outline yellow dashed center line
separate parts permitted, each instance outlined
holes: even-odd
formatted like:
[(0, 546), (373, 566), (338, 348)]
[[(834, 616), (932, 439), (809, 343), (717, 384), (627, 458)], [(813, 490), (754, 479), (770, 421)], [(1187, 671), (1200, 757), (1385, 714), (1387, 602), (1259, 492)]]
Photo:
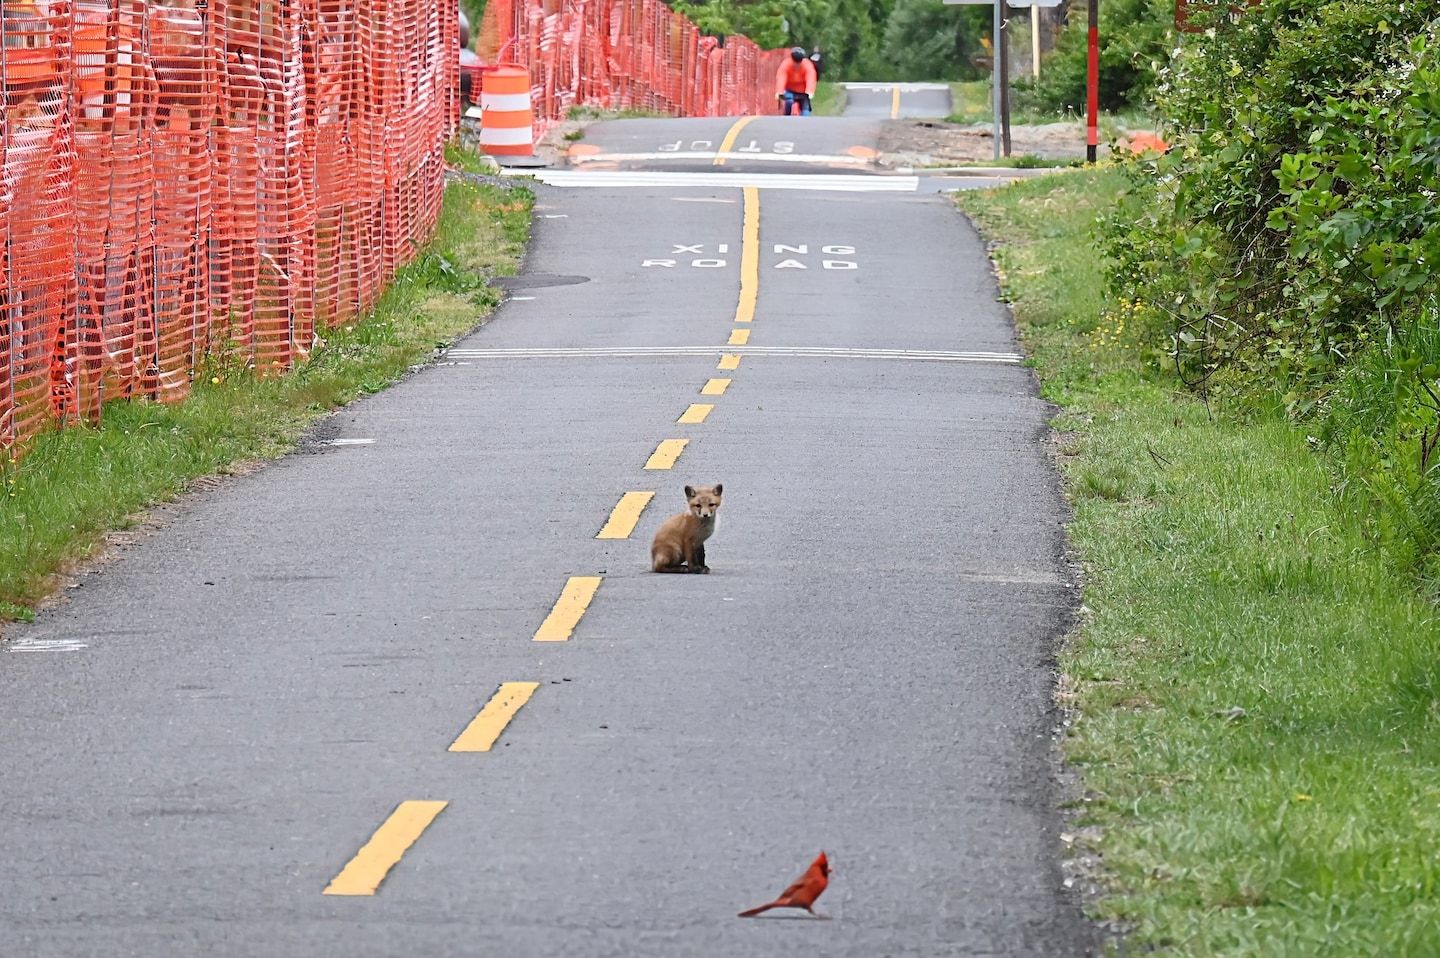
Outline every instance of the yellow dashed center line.
[(891, 118), (895, 119), (899, 117), (901, 97), (900, 88), (897, 86), (892, 88)]
[(445, 801), (411, 801), (402, 802), (335, 878), (324, 889), (323, 894), (342, 896), (368, 896), (373, 894), (392, 868), (397, 864), (404, 853), (420, 836), (440, 812), (449, 804)]
[(449, 752), (488, 752), (515, 715), (539, 687), (539, 683), (530, 681), (513, 682), (503, 684), (449, 748)]
[(570, 577), (550, 613), (533, 636), (534, 641), (551, 642), (568, 640), (591, 602), (602, 581), (599, 576), (575, 576)]
[(713, 404), (691, 404), (683, 414), (676, 420), (677, 424), (702, 424), (715, 407)]
[(596, 539), (625, 539), (630, 536), (642, 512), (655, 495), (654, 491), (631, 491), (625, 493), (612, 511), (606, 523), (597, 535)]
[(748, 124), (758, 117), (752, 116), (740, 118), (733, 124), (720, 144), (718, 154), (714, 160), (713, 165), (724, 165), (726, 161), (725, 155), (731, 151), (741, 130)]
[(741, 260), (741, 281), (740, 296), (735, 317), (735, 323), (750, 323), (754, 318), (758, 295), (759, 273), (759, 204), (758, 187), (748, 186), (743, 188), (744, 205)]
[(669, 439), (661, 441), (644, 466), (645, 470), (667, 470), (673, 467), (689, 440), (685, 439)]
[[(449, 802), (410, 800), (401, 803), (322, 892), (334, 896), (370, 896)], [(539, 687), (539, 682), (504, 682), (448, 749), (452, 752), (488, 752)], [(759, 197), (757, 187), (744, 187), (740, 288), (735, 324), (753, 323), (757, 306), (759, 278)], [(603, 578), (599, 576), (571, 576), (551, 610), (534, 634), (533, 641), (558, 642), (569, 640), (598, 591)], [(634, 491), (625, 493), (596, 537), (600, 539), (627, 539), (633, 532), (640, 516), (654, 496), (654, 492)], [(661, 440), (645, 465), (645, 470), (670, 470), (688, 444), (686, 439)], [(721, 144), (714, 165), (723, 165), (739, 134), (755, 117), (742, 118), (732, 125)], [(702, 424), (715, 407), (711, 404), (694, 403), (676, 421), (680, 424)], [(708, 396), (724, 395), (732, 379), (710, 378), (700, 392)], [(731, 372), (739, 367), (741, 355), (723, 353), (716, 369)], [(750, 329), (733, 328), (727, 344), (739, 347), (748, 344)], [(892, 112), (899, 110), (897, 87)]]

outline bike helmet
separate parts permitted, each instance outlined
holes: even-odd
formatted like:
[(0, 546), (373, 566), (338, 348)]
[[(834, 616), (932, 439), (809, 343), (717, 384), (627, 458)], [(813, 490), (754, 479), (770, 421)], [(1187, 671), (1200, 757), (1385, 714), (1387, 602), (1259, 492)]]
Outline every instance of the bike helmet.
[(806, 57), (805, 50), (801, 47), (798, 46), (793, 48), (790, 52), (791, 59), (796, 62), (802, 61)]

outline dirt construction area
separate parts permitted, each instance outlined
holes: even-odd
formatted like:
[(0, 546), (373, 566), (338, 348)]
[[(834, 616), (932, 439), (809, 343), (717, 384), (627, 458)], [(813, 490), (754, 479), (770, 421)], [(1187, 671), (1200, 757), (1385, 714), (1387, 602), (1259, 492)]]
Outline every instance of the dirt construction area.
[[(994, 160), (993, 127), (989, 124), (953, 124), (940, 120), (911, 119), (890, 121), (885, 125), (880, 138), (880, 156), (876, 162), (883, 168), (911, 167), (915, 168), (988, 163)], [(1086, 132), (1084, 123), (1074, 121), (1031, 125), (1011, 125), (1011, 157), (1030, 155), (1053, 161), (1084, 160), (1086, 155)], [(1102, 141), (1099, 152), (1103, 156), (1110, 151)]]

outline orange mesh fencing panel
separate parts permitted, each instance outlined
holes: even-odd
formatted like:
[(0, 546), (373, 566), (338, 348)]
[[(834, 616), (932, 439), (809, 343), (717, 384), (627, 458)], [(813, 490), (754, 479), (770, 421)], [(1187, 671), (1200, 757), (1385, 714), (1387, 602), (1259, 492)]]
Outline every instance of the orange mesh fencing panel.
[(720, 116), (774, 112), (773, 75), (785, 51), (762, 51), (745, 37), (714, 38), (701, 35), (695, 24), (659, 0), (589, 0), (579, 3), (560, 3), (555, 0), (489, 0), (476, 43), (476, 54), (491, 64), (516, 64), (529, 70), (533, 109), (538, 126), (563, 118), (570, 107), (581, 104), (616, 109), (636, 109), (681, 116)]
[(4, 124), (0, 134), (0, 177), (3, 181), (5, 233), (4, 285), (0, 301), (5, 317), (0, 364), (0, 443), (8, 444), (39, 429), (50, 419), (75, 412), (76, 284), (73, 266), (76, 216), (74, 170), (75, 158), (69, 65), (73, 60), (73, 11), (69, 3), (7, 4), (3, 8), (4, 42), (0, 49), (0, 76), (4, 82)]
[(105, 400), (129, 397), (180, 399), (207, 360), (240, 363), (265, 374), (289, 368), (309, 355), (319, 326), (346, 322), (373, 304), (385, 283), (434, 229), (443, 191), (443, 146), (458, 116), (458, 26), (455, 0), (167, 0), (6, 0), (0, 22), (0, 272), (0, 448), (10, 448), (43, 429), (79, 419), (96, 421)]

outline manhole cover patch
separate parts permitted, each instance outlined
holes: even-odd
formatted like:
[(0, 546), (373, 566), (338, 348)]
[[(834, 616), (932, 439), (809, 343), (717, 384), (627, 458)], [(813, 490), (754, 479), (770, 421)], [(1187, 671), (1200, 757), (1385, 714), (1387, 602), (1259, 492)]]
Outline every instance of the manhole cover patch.
[(590, 282), (590, 277), (579, 275), (533, 273), (518, 276), (506, 277), (497, 277), (492, 280), (493, 285), (508, 290), (574, 285)]

